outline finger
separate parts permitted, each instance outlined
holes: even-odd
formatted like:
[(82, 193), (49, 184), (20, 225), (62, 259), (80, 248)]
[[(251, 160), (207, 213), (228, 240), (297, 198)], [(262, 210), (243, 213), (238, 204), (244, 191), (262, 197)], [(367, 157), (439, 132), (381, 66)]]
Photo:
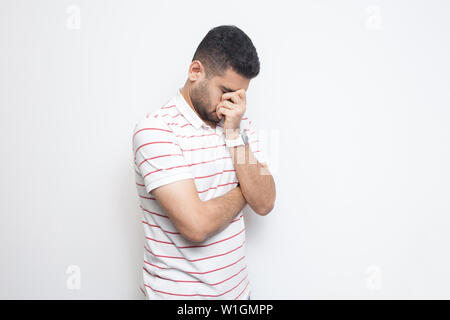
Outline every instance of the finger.
[(220, 111), (225, 117), (230, 116), (230, 115), (233, 111), (229, 109), (222, 107), (221, 107)]
[(245, 102), (246, 100), (246, 93), (245, 89), (239, 89), (241, 90), (237, 90), (236, 92), (240, 99)]
[(223, 106), (229, 109), (233, 109), (237, 108), (237, 105), (227, 100), (223, 101), (222, 101), (218, 104), (218, 108), (219, 106)]
[(236, 108), (232, 107), (231, 107), (228, 105), (226, 105), (220, 104), (216, 110), (216, 112), (220, 120), (222, 117), (222, 115), (226, 115), (230, 112), (235, 112)]
[(240, 89), (237, 91), (236, 92), (242, 100), (243, 98), (244, 100), (246, 93), (245, 89)]
[(228, 101), (226, 100), (231, 99), (232, 102), (236, 104), (239, 104), (241, 101), (241, 99), (238, 93), (237, 93), (238, 91), (234, 92), (228, 92), (223, 94), (222, 96), (222, 100)]
[(227, 109), (229, 110), (233, 110), (234, 108), (231, 103), (226, 101), (223, 101), (219, 103), (216, 108), (216, 113), (219, 119), (221, 119), (223, 115), (223, 112), (221, 110)]
[(222, 117), (222, 114), (221, 109), (228, 109), (232, 110), (234, 109), (231, 104), (231, 103), (226, 101), (222, 101), (217, 105), (216, 109), (216, 113), (219, 119), (223, 118)]

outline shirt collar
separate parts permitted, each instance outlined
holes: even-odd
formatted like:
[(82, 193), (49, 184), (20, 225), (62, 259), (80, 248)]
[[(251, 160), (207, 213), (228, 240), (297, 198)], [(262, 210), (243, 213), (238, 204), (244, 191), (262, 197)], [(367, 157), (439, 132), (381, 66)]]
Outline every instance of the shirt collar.
[[(177, 92), (176, 98), (178, 103), (177, 102), (177, 107), (179, 110), (188, 121), (193, 125), (195, 129), (198, 129), (203, 126), (206, 127), (210, 127), (203, 122), (203, 121), (195, 112), (187, 102), (181, 92), (181, 87)], [(224, 122), (224, 118), (222, 118), (220, 122), (219, 122), (221, 126), (217, 125), (216, 128), (216, 132), (221, 131)]]

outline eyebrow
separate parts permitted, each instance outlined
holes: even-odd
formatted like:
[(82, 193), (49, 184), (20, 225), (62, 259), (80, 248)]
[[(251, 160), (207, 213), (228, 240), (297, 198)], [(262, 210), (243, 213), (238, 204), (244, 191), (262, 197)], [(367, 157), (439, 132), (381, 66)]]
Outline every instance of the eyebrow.
[(228, 92), (233, 92), (236, 91), (229, 88), (225, 87), (221, 85), (221, 89), (222, 89)]

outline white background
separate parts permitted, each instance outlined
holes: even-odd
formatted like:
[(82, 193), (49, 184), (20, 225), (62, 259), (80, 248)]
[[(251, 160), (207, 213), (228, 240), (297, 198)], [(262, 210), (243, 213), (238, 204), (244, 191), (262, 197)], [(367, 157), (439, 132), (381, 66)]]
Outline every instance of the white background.
[[(277, 189), (276, 208), (265, 218), (246, 212), (249, 279), (252, 284), (252, 299), (385, 298), (450, 298), (449, 218), (450, 208), (450, 87), (449, 2), (443, 1), (173, 1), (0, 1), (0, 134), (2, 153), (0, 164), (1, 213), (0, 228), (0, 299), (142, 299), (142, 295), (137, 288), (142, 268), (142, 229), (132, 163), (131, 136), (135, 123), (147, 113), (164, 104), (184, 83), (194, 51), (209, 29), (222, 24), (235, 24), (250, 36), (260, 55), (262, 73), (249, 84), (247, 111), (260, 127), (276, 133), (270, 160), (278, 166), (274, 173)], [(78, 287), (71, 282), (78, 275)]]

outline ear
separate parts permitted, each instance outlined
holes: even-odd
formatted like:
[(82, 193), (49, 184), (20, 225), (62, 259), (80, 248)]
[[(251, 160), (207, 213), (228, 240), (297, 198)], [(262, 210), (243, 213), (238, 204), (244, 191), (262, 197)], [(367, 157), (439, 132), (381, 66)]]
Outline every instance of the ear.
[(198, 81), (205, 77), (205, 69), (202, 63), (198, 60), (195, 60), (191, 62), (188, 72), (188, 77), (190, 81)]

